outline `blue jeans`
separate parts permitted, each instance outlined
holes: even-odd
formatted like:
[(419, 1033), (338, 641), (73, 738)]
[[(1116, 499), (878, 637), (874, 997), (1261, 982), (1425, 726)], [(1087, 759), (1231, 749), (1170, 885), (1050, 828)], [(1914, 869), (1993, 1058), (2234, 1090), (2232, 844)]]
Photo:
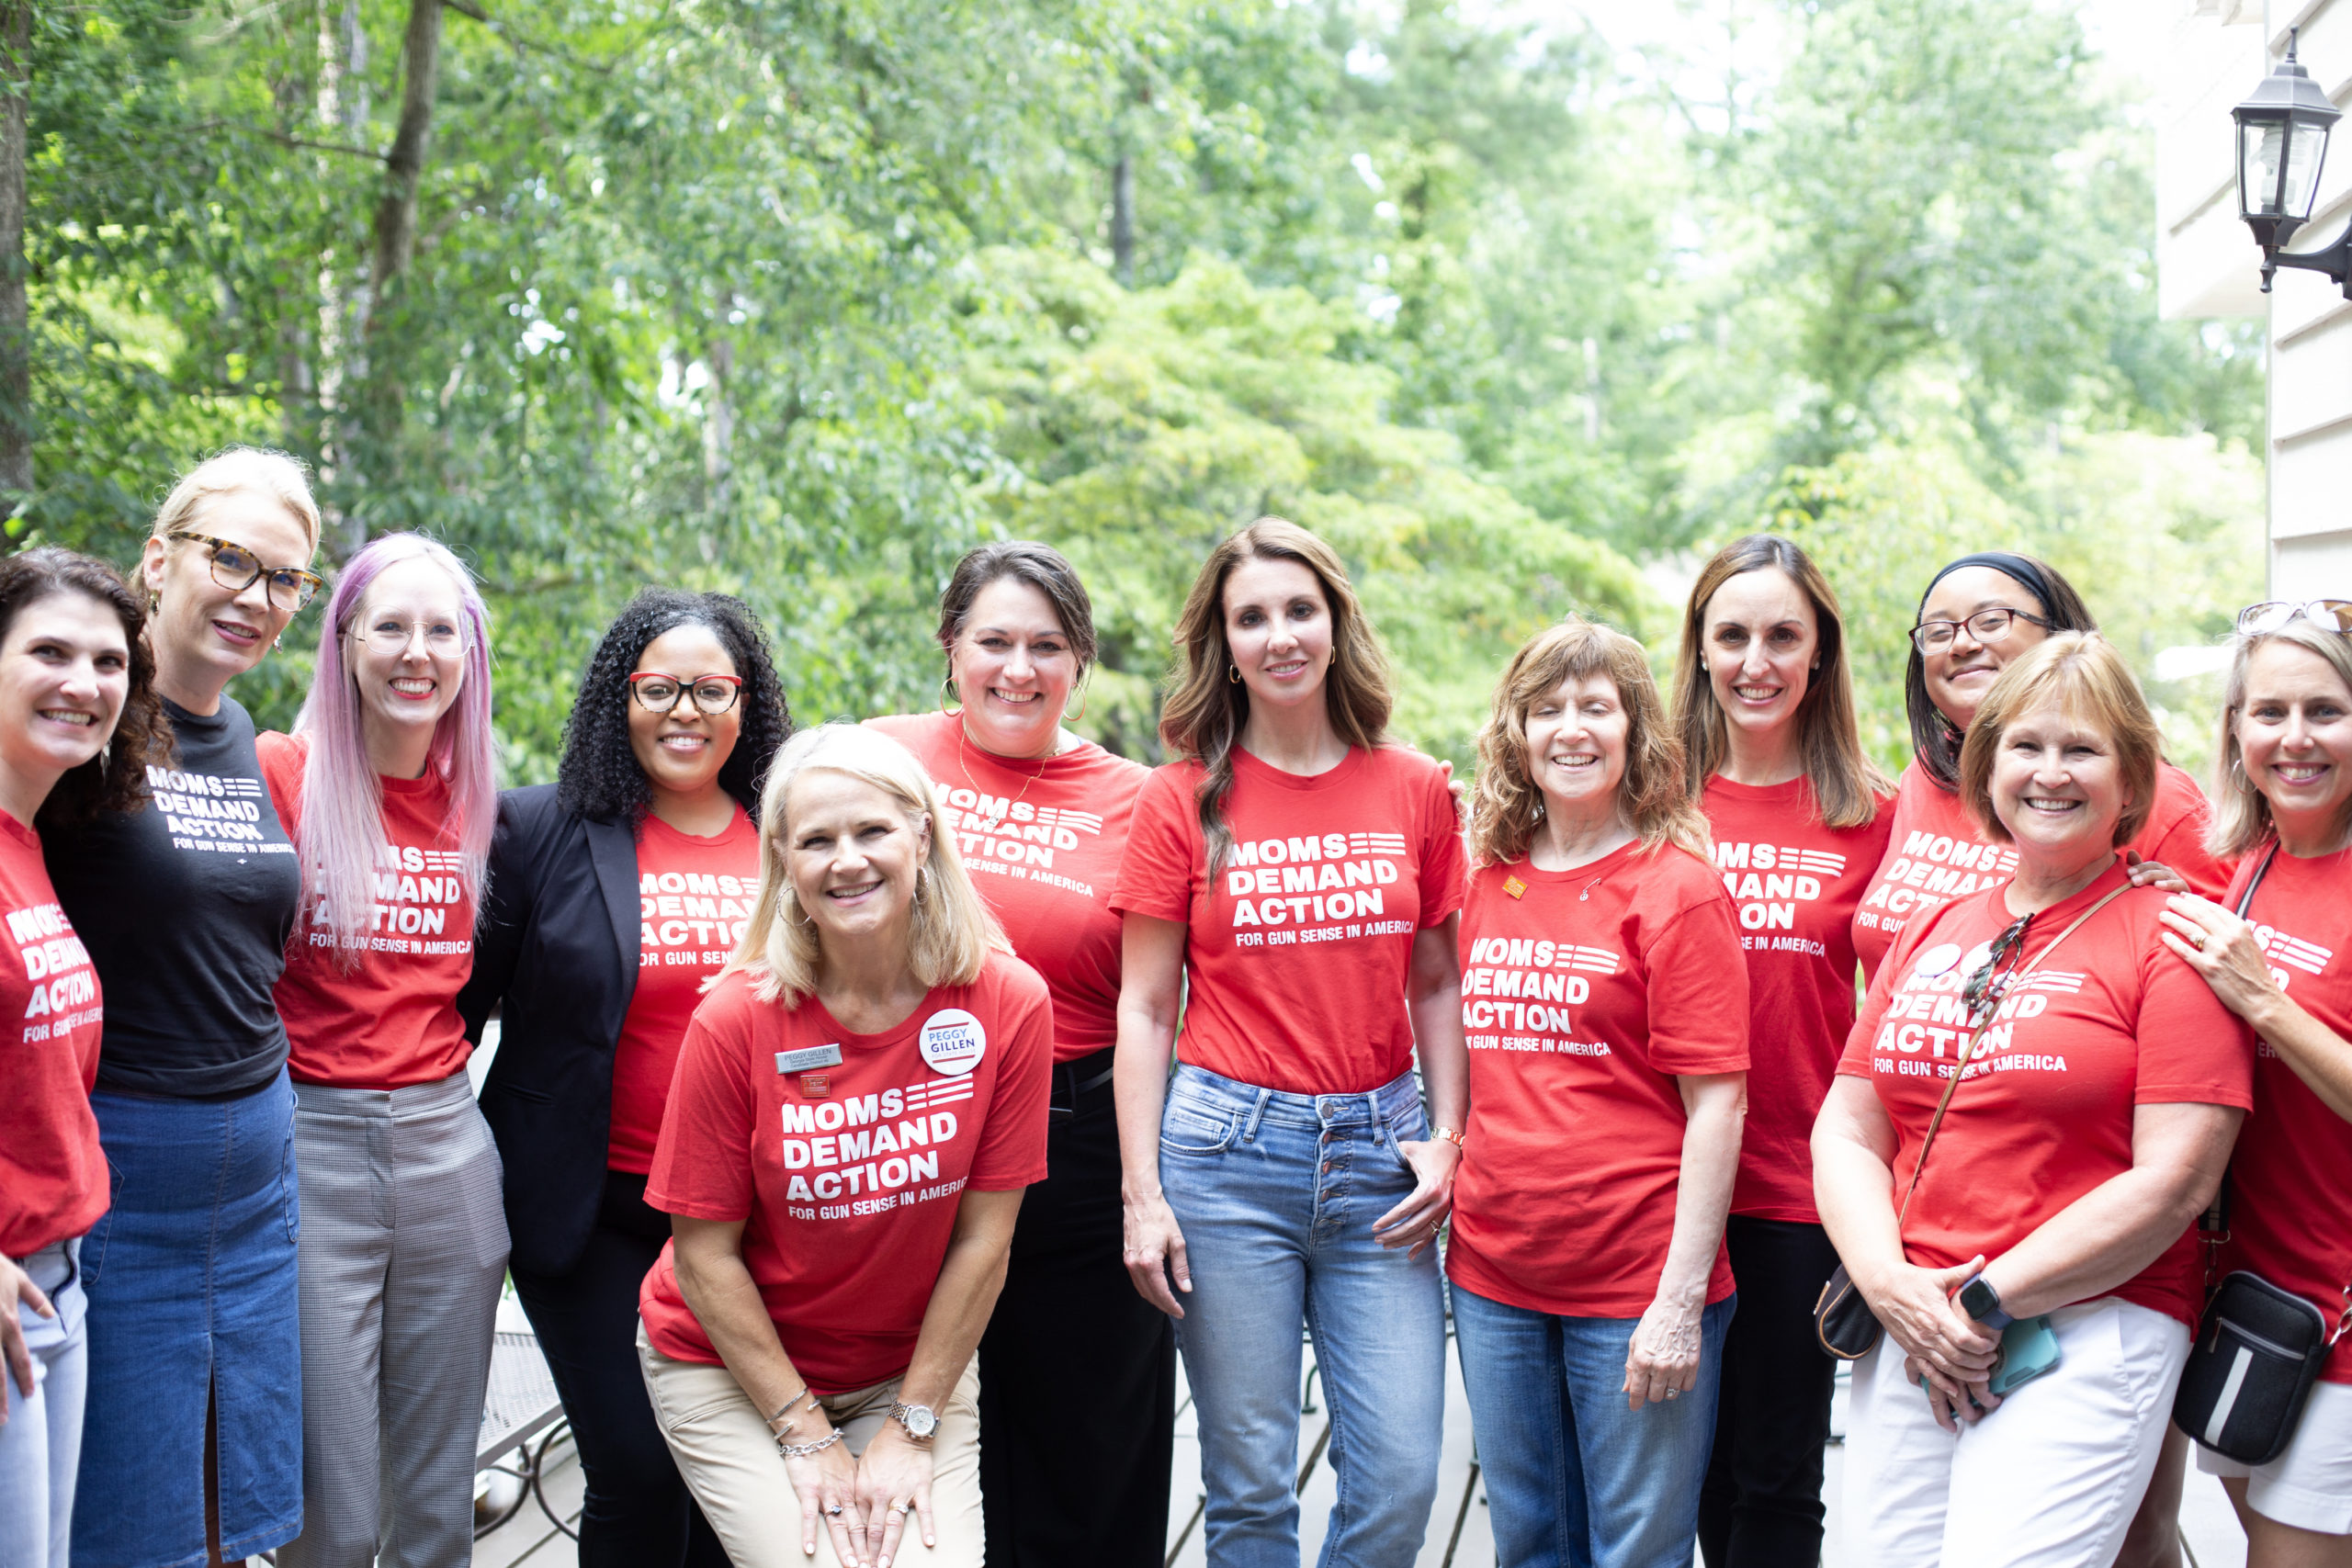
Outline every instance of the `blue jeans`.
[(1161, 1184), (1185, 1238), (1193, 1284), (1177, 1331), (1197, 1415), (1205, 1491), (1204, 1545), (1211, 1568), (1295, 1568), (1299, 1562), (1296, 1482), (1303, 1319), (1315, 1342), (1332, 1429), (1329, 1451), (1337, 1494), (1320, 1561), (1325, 1568), (1409, 1568), (1420, 1547), (1433, 1501), (1443, 1404), (1443, 1304), (1434, 1249), (1414, 1261), (1373, 1241), (1371, 1224), (1410, 1192), (1415, 1181), (1396, 1144), (1427, 1136), (1417, 1088), (1409, 1073), (1370, 1093), (1305, 1096), (1265, 1089), (1180, 1065), (1170, 1085), (1160, 1139)]
[(1702, 1316), (1702, 1357), (1697, 1385), (1684, 1397), (1629, 1410), (1623, 1387), (1627, 1348), (1637, 1320), (1558, 1316), (1493, 1302), (1456, 1284), (1451, 1290), (1456, 1339), (1486, 1483), (1498, 1568), (1684, 1568), (1691, 1562), (1701, 1491), (1711, 1454), (1723, 1350), (1735, 1297), (1707, 1306)]
[(70, 1240), (43, 1248), (19, 1260), (33, 1282), (48, 1297), (56, 1315), (43, 1319), (28, 1304), (0, 1302), (0, 1310), (15, 1311), (31, 1357), (35, 1382), (32, 1395), (27, 1396), (6, 1368), (0, 1370), (0, 1402), (5, 1402), (7, 1421), (0, 1429), (0, 1568), (66, 1568), (70, 1561), (70, 1532), (82, 1428), (86, 1367), (85, 1302), (76, 1262), (77, 1241)]

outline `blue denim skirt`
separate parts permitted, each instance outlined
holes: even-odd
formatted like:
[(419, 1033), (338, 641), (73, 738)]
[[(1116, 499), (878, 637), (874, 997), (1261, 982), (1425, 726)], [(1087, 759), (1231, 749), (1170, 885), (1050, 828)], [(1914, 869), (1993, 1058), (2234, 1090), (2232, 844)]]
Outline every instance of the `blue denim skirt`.
[(220, 1545), (230, 1561), (277, 1548), (299, 1533), (301, 1521), (301, 1389), (297, 1249), (299, 1199), (293, 1162), (294, 1093), (283, 1069), (272, 1083), (246, 1097), (188, 1101), (98, 1091), (91, 1097), (112, 1182), (112, 1205), (85, 1239), (81, 1254), (88, 1308), (88, 1386), (73, 1535), (76, 1568), (193, 1568), (206, 1561), (205, 1462), (208, 1410), (216, 1427)]

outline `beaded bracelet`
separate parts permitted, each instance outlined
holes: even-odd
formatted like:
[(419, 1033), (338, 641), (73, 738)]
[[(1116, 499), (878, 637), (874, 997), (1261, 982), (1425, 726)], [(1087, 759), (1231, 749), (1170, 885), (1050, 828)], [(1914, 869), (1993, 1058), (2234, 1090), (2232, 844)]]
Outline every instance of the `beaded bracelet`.
[(841, 1428), (835, 1428), (823, 1438), (801, 1444), (789, 1444), (777, 1438), (776, 1444), (780, 1455), (788, 1459), (809, 1457), (843, 1439), (844, 1434)]

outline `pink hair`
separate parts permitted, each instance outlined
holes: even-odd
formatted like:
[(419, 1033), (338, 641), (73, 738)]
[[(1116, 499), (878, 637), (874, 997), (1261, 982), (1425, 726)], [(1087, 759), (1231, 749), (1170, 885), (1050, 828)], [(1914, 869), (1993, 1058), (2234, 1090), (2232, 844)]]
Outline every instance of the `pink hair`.
[(449, 785), (448, 807), (437, 840), (462, 854), (465, 878), (479, 908), (496, 811), (488, 614), (469, 570), (444, 546), (419, 534), (399, 533), (375, 539), (352, 558), (338, 578), (327, 603), (313, 682), (294, 728), (310, 739), (298, 839), (306, 916), (323, 899), (339, 966), (355, 968), (367, 949), (375, 903), (374, 873), (389, 841), (383, 824), (381, 786), (368, 758), (355, 682), (344, 655), (344, 638), (373, 581), (390, 566), (413, 559), (428, 559), (447, 572), (459, 589), (468, 641), (461, 690), (436, 725), (426, 765)]

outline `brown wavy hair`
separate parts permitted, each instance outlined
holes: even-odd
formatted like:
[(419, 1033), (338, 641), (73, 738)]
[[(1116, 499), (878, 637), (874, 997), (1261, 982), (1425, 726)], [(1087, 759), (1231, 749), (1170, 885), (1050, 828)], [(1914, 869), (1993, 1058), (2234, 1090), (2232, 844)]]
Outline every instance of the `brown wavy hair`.
[(1317, 578), (1333, 619), (1333, 657), (1323, 683), (1328, 716), (1337, 734), (1350, 745), (1368, 750), (1382, 744), (1394, 702), (1389, 664), (1337, 553), (1316, 535), (1284, 519), (1268, 515), (1242, 528), (1219, 544), (1202, 566), (1181, 610), (1174, 639), (1182, 654), (1163, 704), (1159, 733), (1170, 756), (1199, 760), (1205, 771), (1196, 799), (1213, 879), (1219, 872), (1231, 838), (1222, 809), (1234, 780), (1231, 751), (1250, 715), (1248, 685), (1227, 676), (1231, 657), (1225, 631), (1223, 590), (1232, 570), (1245, 559), (1288, 560), (1303, 566)]
[(1647, 854), (1669, 843), (1707, 860), (1713, 856), (1708, 823), (1685, 784), (1684, 748), (1668, 720), (1641, 644), (1622, 633), (1573, 615), (1531, 637), (1513, 656), (1495, 691), (1490, 716), (1477, 737), (1477, 767), (1468, 834), (1472, 858), (1479, 864), (1508, 863), (1526, 857), (1544, 811), (1543, 797), (1529, 771), (1526, 719), (1536, 701), (1566, 682), (1603, 675), (1613, 682), (1628, 718), (1625, 767), (1619, 787), (1619, 806)]
[(1757, 534), (1739, 538), (1717, 552), (1703, 567), (1689, 597), (1676, 664), (1674, 725), (1684, 750), (1686, 789), (1697, 800), (1728, 755), (1728, 724), (1707, 674), (1700, 669), (1708, 604), (1727, 581), (1747, 572), (1778, 569), (1808, 598), (1816, 626), (1818, 661), (1798, 709), (1799, 748), (1819, 820), (1834, 829), (1865, 826), (1876, 817), (1878, 797), (1891, 793), (1894, 786), (1866, 755), (1860, 737), (1839, 604), (1824, 573), (1796, 544), (1777, 535)]
[(121, 625), (128, 649), (128, 691), (113, 733), (96, 758), (63, 773), (36, 813), (39, 827), (78, 827), (104, 812), (134, 810), (147, 800), (146, 771), (150, 763), (167, 765), (173, 759), (172, 736), (153, 688), (154, 659), (144, 639), (145, 605), (111, 564), (55, 547), (40, 547), (0, 560), (0, 638), (4, 638), (19, 615), (42, 600), (74, 593), (111, 609)]

